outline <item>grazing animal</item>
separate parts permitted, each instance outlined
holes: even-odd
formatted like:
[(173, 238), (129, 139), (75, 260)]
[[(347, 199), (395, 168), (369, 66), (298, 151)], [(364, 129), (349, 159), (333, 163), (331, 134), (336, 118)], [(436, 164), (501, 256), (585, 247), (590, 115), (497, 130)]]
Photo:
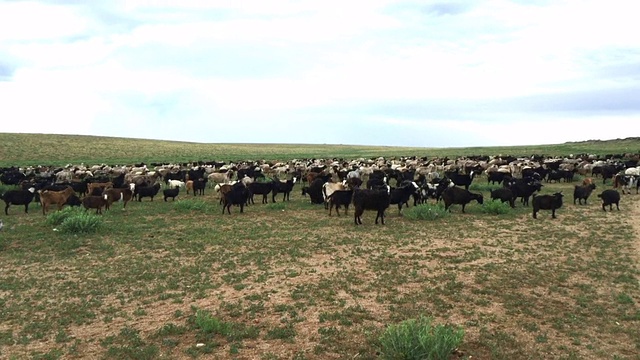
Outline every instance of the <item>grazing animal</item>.
[(361, 217), (365, 210), (377, 210), (375, 224), (378, 224), (378, 219), (380, 219), (382, 225), (384, 225), (384, 213), (390, 204), (390, 197), (389, 195), (390, 189), (387, 185), (387, 188), (382, 190), (366, 189), (356, 189), (353, 194), (354, 214), (354, 221), (356, 225), (362, 224)]
[(501, 184), (505, 178), (510, 178), (512, 177), (510, 173), (508, 173), (497, 171), (487, 172), (487, 183), (491, 183), (494, 184), (496, 183)]
[(137, 199), (140, 203), (141, 202), (143, 197), (150, 197), (152, 202), (155, 196), (156, 196), (160, 189), (160, 183), (156, 183), (152, 186), (136, 186), (132, 196)]
[(407, 181), (406, 183), (401, 183), (402, 186), (394, 189), (391, 189), (390, 194), (390, 204), (397, 204), (399, 213), (401, 213), (402, 207), (406, 204), (408, 208), (408, 202), (411, 197), (416, 191), (419, 187), (415, 182), (411, 181)]
[(233, 183), (226, 184), (216, 184), (213, 190), (219, 193), (219, 204), (223, 204), (225, 194), (232, 190), (232, 185), (238, 182), (234, 181)]
[(175, 188), (165, 189), (163, 190), (164, 200), (166, 203), (167, 199), (168, 198), (172, 198), (173, 201), (175, 201), (175, 196), (176, 198), (179, 194), (179, 191), (180, 187), (178, 186), (173, 187)]
[(339, 215), (339, 207), (344, 205), (345, 209), (345, 214), (347, 214), (348, 208), (352, 201), (353, 194), (353, 190), (351, 189), (349, 190), (334, 190), (328, 197), (329, 215), (330, 217), (332, 213), (332, 209), (334, 206), (338, 217)]
[(93, 195), (85, 196), (82, 201), (82, 204), (85, 210), (92, 209), (96, 209), (96, 214), (102, 214), (102, 208), (107, 206), (108, 201), (108, 197), (107, 193), (102, 195), (94, 196)]
[(189, 191), (193, 191), (193, 180), (189, 180), (185, 182), (186, 194), (189, 194)]
[(58, 209), (60, 211), (67, 201), (67, 200), (74, 192), (72, 186), (67, 186), (65, 190), (59, 191), (44, 190), (39, 190), (40, 199), (42, 207), (43, 215), (45, 215), (48, 209), (51, 204), (56, 204)]
[(519, 179), (514, 178), (507, 180), (502, 185), (512, 190), (513, 193), (516, 198), (520, 198), (524, 206), (529, 206), (529, 199), (534, 193), (538, 192), (542, 189), (543, 185), (539, 181), (532, 178), (525, 178)]
[(307, 187), (302, 187), (302, 194), (304, 197), (307, 193), (309, 195), (311, 203), (314, 204), (323, 204), (324, 200), (322, 192), (322, 187), (325, 182), (322, 178), (317, 178)]
[(199, 195), (203, 195), (204, 197), (204, 191), (206, 187), (206, 183), (208, 182), (208, 178), (201, 179), (203, 178), (201, 178), (193, 180), (193, 194), (194, 196)]
[(82, 201), (76, 194), (72, 194), (67, 200), (65, 204), (73, 207), (74, 206), (80, 206), (82, 205)]
[(294, 176), (293, 178), (285, 181), (285, 180), (273, 179), (272, 196), (272, 202), (276, 203), (275, 202), (275, 198), (278, 193), (283, 193), (283, 201), (290, 201), (290, 194), (297, 180)]
[(606, 213), (606, 208), (604, 208), (608, 205), (610, 207), (610, 211), (612, 211), (612, 204), (615, 204), (618, 211), (620, 210), (619, 208), (620, 194), (615, 190), (604, 190), (602, 193), (597, 195), (602, 201), (602, 208)]
[(574, 188), (574, 192), (573, 196), (574, 198), (573, 202), (575, 206), (576, 201), (576, 199), (581, 206), (584, 199), (584, 203), (586, 206), (588, 197), (591, 195), (592, 191), (596, 188), (595, 184), (592, 183), (588, 185), (580, 185), (582, 186), (576, 185)]
[(502, 188), (496, 189), (491, 191), (491, 199), (494, 200), (498, 199), (502, 202), (508, 202), (511, 208), (515, 208), (515, 200), (516, 198), (511, 189), (502, 187), (504, 188)]
[(451, 173), (447, 173), (446, 175), (454, 184), (458, 186), (463, 186), (467, 191), (474, 178), (475, 174), (474, 170), (473, 172), (472, 170), (469, 175), (464, 174), (460, 174), (456, 172)]
[(551, 195), (533, 195), (533, 219), (537, 218), (537, 212), (541, 210), (552, 210), (552, 218), (556, 219), (555, 212), (556, 210), (562, 207), (563, 202), (562, 201), (563, 196), (562, 192), (558, 192)]
[(345, 190), (347, 189), (344, 183), (339, 183), (327, 182), (322, 185), (322, 192), (325, 209), (330, 209), (329, 204), (329, 197), (336, 191)]
[[(248, 185), (248, 189), (250, 193), (249, 199), (252, 204), (255, 204), (253, 197), (255, 195), (262, 195), (262, 203), (267, 205), (268, 201), (268, 194), (272, 192), (274, 186), (273, 182), (254, 182)], [(272, 198), (272, 202), (276, 202), (274, 198)]]
[(106, 210), (109, 210), (111, 206), (114, 202), (123, 201), (123, 210), (125, 210), (128, 202), (133, 198), (134, 198), (135, 184), (131, 183), (128, 187), (122, 188), (112, 188), (105, 190), (104, 194), (107, 195), (107, 204), (105, 207)]
[(589, 178), (584, 178), (582, 184), (586, 186), (587, 185), (595, 183), (593, 182), (593, 178), (587, 177)]
[(243, 213), (244, 206), (249, 201), (250, 192), (245, 185), (241, 181), (231, 185), (231, 190), (225, 193), (223, 201), (222, 213), (223, 215), (226, 208), (228, 214), (230, 214), (230, 207), (233, 205), (238, 205), (240, 208), (240, 213)]
[(113, 183), (109, 181), (110, 182), (99, 182), (87, 183), (87, 193), (90, 194), (102, 194), (104, 190), (113, 187)]
[(170, 179), (168, 180), (167, 181), (168, 187), (172, 189), (176, 187), (185, 187), (185, 182), (184, 182), (180, 180)]
[(638, 176), (633, 175), (629, 175), (617, 174), (614, 178), (614, 188), (622, 188), (622, 194), (631, 194), (631, 189), (635, 187), (636, 189), (636, 194), (638, 194)]
[(483, 204), (483, 198), (482, 194), (472, 193), (467, 190), (456, 187), (450, 187), (445, 190), (442, 194), (442, 198), (444, 202), (445, 206), (445, 210), (450, 210), (450, 206), (453, 204), (458, 204), (462, 205), (462, 213), (465, 213), (465, 206), (472, 201), (475, 200), (481, 205)]
[(33, 201), (36, 191), (34, 187), (31, 187), (27, 190), (10, 190), (4, 193), (1, 197), (5, 203), (5, 215), (8, 215), (8, 208), (12, 205), (25, 205), (25, 213), (28, 213), (28, 208), (29, 204)]

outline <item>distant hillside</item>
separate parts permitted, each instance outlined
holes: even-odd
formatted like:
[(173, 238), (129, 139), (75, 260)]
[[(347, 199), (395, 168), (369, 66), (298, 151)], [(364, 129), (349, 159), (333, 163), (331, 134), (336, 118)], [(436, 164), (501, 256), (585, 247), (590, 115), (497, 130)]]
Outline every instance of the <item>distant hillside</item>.
[(35, 134), (0, 133), (0, 166), (39, 164), (56, 165), (71, 163), (100, 164), (98, 163), (121, 164), (137, 162), (185, 162), (201, 160), (233, 161), (262, 159), (273, 160), (289, 160), (295, 158), (350, 158), (386, 156), (426, 156), (499, 155), (529, 156), (533, 154), (562, 155), (584, 153), (603, 154), (628, 153), (640, 153), (640, 138), (634, 138), (603, 140), (591, 140), (552, 145), (493, 147), (442, 148), (412, 147), (303, 144), (209, 144), (172, 141), (77, 135)]

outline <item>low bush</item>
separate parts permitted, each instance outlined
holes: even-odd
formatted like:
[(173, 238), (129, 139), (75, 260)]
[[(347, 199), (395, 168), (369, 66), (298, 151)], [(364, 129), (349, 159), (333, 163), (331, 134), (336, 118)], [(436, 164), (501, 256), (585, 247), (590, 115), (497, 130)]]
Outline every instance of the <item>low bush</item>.
[(404, 211), (404, 215), (408, 218), (414, 220), (435, 220), (447, 217), (451, 214), (443, 208), (445, 207), (441, 204), (421, 204)]
[(456, 328), (449, 325), (432, 325), (432, 319), (421, 316), (420, 318), (406, 320), (398, 324), (389, 326), (380, 337), (381, 355), (381, 359), (390, 359), (441, 360), (450, 359), (452, 353), (462, 342), (464, 335), (464, 330), (461, 328)]
[(53, 212), (48, 215), (46, 219), (46, 223), (56, 227), (55, 230), (64, 233), (80, 234), (93, 233), (97, 232), (103, 223), (102, 215), (98, 215), (93, 212), (88, 212), (79, 207), (66, 207), (61, 210)]
[(498, 215), (511, 213), (514, 210), (510, 206), (508, 202), (504, 202), (498, 200), (494, 201), (488, 201), (484, 203), (482, 207), (482, 211), (487, 214)]

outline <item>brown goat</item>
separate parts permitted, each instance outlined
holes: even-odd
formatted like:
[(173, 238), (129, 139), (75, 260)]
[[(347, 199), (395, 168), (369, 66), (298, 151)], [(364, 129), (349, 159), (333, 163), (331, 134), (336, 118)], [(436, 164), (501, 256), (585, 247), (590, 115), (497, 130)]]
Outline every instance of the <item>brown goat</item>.
[(111, 205), (115, 202), (122, 201), (123, 203), (123, 210), (125, 210), (128, 202), (132, 199), (133, 195), (132, 186), (128, 188), (112, 188), (105, 190), (103, 194), (107, 196), (107, 203), (105, 207), (108, 211)]
[(96, 189), (100, 188), (104, 192), (105, 189), (108, 189), (113, 187), (113, 183), (109, 181), (110, 182), (102, 182), (88, 183), (87, 186), (87, 192), (89, 195), (93, 195), (93, 191)]
[(103, 195), (95, 196), (89, 195), (83, 198), (82, 203), (85, 210), (92, 209), (96, 209), (96, 214), (102, 214), (102, 208), (107, 206), (108, 202), (106, 193)]
[(71, 186), (67, 186), (64, 190), (60, 191), (43, 190), (39, 190), (41, 205), (42, 205), (43, 215), (46, 215), (46, 213), (50, 204), (56, 204), (59, 210), (61, 210), (67, 200), (74, 192)]

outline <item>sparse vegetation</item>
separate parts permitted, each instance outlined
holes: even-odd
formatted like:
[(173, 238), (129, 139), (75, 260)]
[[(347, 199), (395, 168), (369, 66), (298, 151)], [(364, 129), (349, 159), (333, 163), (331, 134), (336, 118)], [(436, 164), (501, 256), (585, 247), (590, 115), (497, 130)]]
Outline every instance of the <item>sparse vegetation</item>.
[(410, 219), (415, 220), (429, 220), (433, 221), (442, 219), (447, 217), (450, 215), (450, 211), (444, 210), (444, 205), (440, 203), (436, 204), (421, 204), (415, 207), (411, 207), (404, 212), (405, 216)]
[[(347, 215), (329, 217), (322, 205), (311, 205), (296, 185), (289, 202), (247, 206), (244, 214), (221, 215), (217, 194), (207, 189), (207, 196), (185, 196), (175, 201), (142, 201), (105, 211), (99, 232), (78, 236), (51, 231), (73, 215), (84, 213), (84, 209), (63, 209), (42, 217), (35, 202), (26, 215), (20, 207), (5, 217), (0, 239), (0, 358), (176, 358), (303, 359), (352, 358), (375, 359), (389, 352), (384, 330), (397, 329), (394, 342), (414, 339), (399, 331), (415, 326), (419, 335), (426, 317), (434, 324), (449, 324), (452, 331), (465, 331), (454, 357), (480, 359), (618, 358), (635, 360), (640, 346), (640, 279), (637, 230), (639, 196), (624, 195), (620, 212), (603, 212), (598, 200), (579, 207), (566, 201), (554, 221), (548, 216), (532, 219), (531, 208), (518, 203), (508, 214), (496, 216), (491, 211), (486, 178), (481, 176), (474, 191), (484, 193), (486, 204), (468, 206), (466, 215), (455, 209), (450, 215), (432, 200), (422, 206), (405, 208), (401, 217), (394, 206), (387, 211), (386, 226), (374, 225), (375, 212), (365, 211), (364, 227), (354, 227), (351, 207)], [(69, 137), (55, 138), (68, 146), (64, 153), (55, 145), (26, 135), (31, 153), (21, 154), (3, 144), (3, 162), (8, 165), (35, 163), (130, 163), (154, 160), (274, 158), (290, 159), (301, 155), (336, 156), (400, 155), (397, 148), (248, 146), (171, 143), (119, 139), (115, 143), (90, 137), (100, 151), (87, 150), (85, 138)], [(522, 147), (522, 152), (549, 153), (569, 148), (591, 152), (588, 144), (568, 144), (564, 147)], [(592, 152), (617, 152), (631, 145), (636, 152), (638, 142), (605, 143)], [(573, 183), (547, 183), (542, 193), (569, 192)], [(496, 153), (497, 149), (445, 149), (452, 153)], [(420, 149), (424, 156), (441, 150)], [(148, 155), (135, 157), (145, 148)]]
[(382, 359), (392, 360), (396, 359), (419, 360), (445, 360), (449, 359), (453, 352), (462, 342), (464, 335), (464, 329), (448, 325), (433, 325), (433, 319), (422, 316), (418, 318), (406, 320), (398, 324), (389, 326), (380, 337)]

